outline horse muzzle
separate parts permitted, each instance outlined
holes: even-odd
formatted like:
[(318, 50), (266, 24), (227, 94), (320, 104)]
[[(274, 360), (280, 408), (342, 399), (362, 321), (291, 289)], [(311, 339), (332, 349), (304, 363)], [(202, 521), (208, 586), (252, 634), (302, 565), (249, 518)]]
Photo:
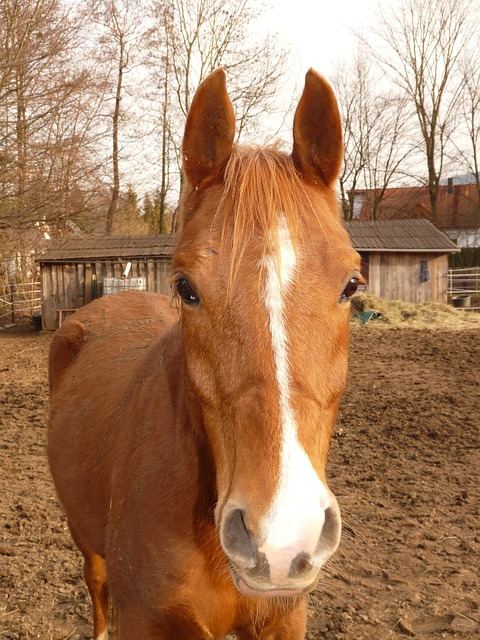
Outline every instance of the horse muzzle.
[(244, 595), (267, 597), (291, 597), (298, 596), (313, 589), (317, 583), (320, 569), (334, 553), (339, 545), (341, 533), (341, 522), (340, 511), (335, 497), (329, 492), (329, 505), (316, 511), (311, 518), (307, 513), (299, 523), (291, 522), (280, 535), (263, 535), (256, 533), (249, 525), (248, 511), (232, 506), (224, 510), (220, 526), (220, 538), (223, 550), (228, 558), (236, 588)]

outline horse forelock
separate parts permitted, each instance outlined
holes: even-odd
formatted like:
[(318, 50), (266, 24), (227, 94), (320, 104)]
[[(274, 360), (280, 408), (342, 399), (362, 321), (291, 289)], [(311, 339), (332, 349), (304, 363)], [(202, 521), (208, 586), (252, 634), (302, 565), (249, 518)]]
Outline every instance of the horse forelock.
[[(287, 231), (294, 250), (300, 256), (299, 248), (315, 228), (326, 245), (330, 243), (341, 226), (337, 200), (334, 190), (320, 182), (314, 187), (306, 183), (298, 171), (291, 155), (281, 151), (279, 142), (268, 146), (252, 146), (234, 145), (230, 158), (222, 173), (222, 179), (216, 182), (214, 188), (207, 187), (204, 191), (186, 183), (182, 192), (179, 236), (175, 255), (183, 254), (185, 248), (220, 251), (227, 259), (229, 266), (226, 274), (228, 299), (248, 248), (255, 247), (261, 269), (257, 271), (261, 280), (265, 279), (263, 268), (267, 255), (277, 269), (281, 271), (281, 246), (283, 233)], [(188, 250), (187, 263), (193, 254)]]
[(222, 248), (230, 254), (230, 264), (229, 283), (233, 282), (249, 242), (253, 239), (261, 246), (261, 264), (265, 261), (267, 255), (275, 261), (276, 266), (280, 269), (281, 247), (280, 229), (287, 228), (295, 251), (299, 242), (301, 231), (299, 211), (308, 212), (314, 217), (315, 211), (290, 155), (280, 151), (278, 144), (265, 147), (246, 147), (238, 145), (234, 148), (225, 170), (223, 193), (214, 219), (220, 224)]

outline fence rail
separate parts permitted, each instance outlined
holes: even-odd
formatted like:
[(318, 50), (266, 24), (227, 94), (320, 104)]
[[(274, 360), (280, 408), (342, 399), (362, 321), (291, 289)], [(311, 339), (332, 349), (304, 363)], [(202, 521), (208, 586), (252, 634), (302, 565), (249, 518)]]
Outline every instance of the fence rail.
[(454, 305), (467, 310), (480, 310), (480, 267), (472, 267), (470, 268), (457, 268), (448, 270), (448, 295), (450, 300)]
[(0, 326), (4, 326), (7, 324), (14, 324), (21, 319), (31, 317), (37, 312), (41, 311), (41, 287), (40, 282), (27, 282), (25, 283), (11, 283), (0, 288)]

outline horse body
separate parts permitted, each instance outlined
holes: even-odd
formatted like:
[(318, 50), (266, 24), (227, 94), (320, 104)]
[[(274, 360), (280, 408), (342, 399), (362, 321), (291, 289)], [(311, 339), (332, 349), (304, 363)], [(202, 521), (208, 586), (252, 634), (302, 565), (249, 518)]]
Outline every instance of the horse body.
[(302, 639), (306, 628), (306, 592), (314, 587), (321, 567), (336, 550), (340, 536), (340, 510), (324, 479), (328, 445), (347, 370), (348, 302), (358, 280), (358, 260), (339, 221), (333, 184), (341, 161), (341, 130), (335, 100), (329, 86), (311, 71), (295, 117), (292, 157), (273, 149), (244, 149), (233, 146), (234, 120), (222, 70), (213, 73), (197, 90), (187, 122), (183, 145), (185, 182), (181, 203), (181, 228), (172, 268), (181, 311), (163, 296), (131, 292), (100, 299), (78, 311), (61, 326), (52, 342), (50, 357), (51, 404), (48, 451), (53, 477), (75, 542), (85, 557), (85, 577), (93, 601), (95, 638), (105, 640), (108, 596), (117, 609), (120, 639), (219, 639), (234, 630), (240, 640)]
[[(169, 298), (134, 291), (100, 299), (80, 310), (56, 332), (50, 355), (52, 394), (48, 448), (50, 460), (55, 460), (55, 481), (60, 500), (65, 505), (72, 536), (88, 560), (105, 558), (109, 566), (108, 582), (114, 589), (116, 606), (122, 610), (122, 638), (222, 638), (235, 627), (241, 638), (270, 637), (257, 635), (256, 625), (260, 625), (264, 635), (270, 626), (285, 626), (285, 611), (303, 612), (304, 604), (296, 601), (280, 606), (273, 600), (255, 603), (256, 615), (252, 622), (251, 603), (234, 588), (215, 530), (214, 513), (216, 494), (213, 457), (194, 405), (187, 408), (187, 395), (182, 384), (184, 370), (177, 313)], [(109, 389), (109, 394), (99, 393), (99, 389)], [(143, 589), (132, 589), (132, 585), (143, 585)], [(301, 615), (298, 624), (305, 625)]]

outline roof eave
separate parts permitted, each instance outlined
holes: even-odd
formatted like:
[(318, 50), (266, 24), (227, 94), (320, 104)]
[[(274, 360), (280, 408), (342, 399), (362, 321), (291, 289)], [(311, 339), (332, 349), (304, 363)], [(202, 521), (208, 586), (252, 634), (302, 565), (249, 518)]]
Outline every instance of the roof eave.
[(126, 256), (99, 256), (83, 257), (79, 258), (75, 257), (65, 258), (44, 258), (40, 255), (36, 260), (36, 262), (44, 264), (67, 264), (88, 263), (102, 261), (116, 262), (114, 261), (122, 262), (134, 260), (148, 262), (158, 258), (160, 260), (165, 259), (172, 259), (172, 253), (166, 253), (164, 254), (130, 255)]
[(359, 251), (381, 253), (391, 252), (392, 253), (456, 253), (461, 251), (460, 247), (452, 248), (433, 249), (419, 248), (406, 249), (396, 248), (382, 248), (374, 247), (376, 248), (354, 246), (355, 251)]

